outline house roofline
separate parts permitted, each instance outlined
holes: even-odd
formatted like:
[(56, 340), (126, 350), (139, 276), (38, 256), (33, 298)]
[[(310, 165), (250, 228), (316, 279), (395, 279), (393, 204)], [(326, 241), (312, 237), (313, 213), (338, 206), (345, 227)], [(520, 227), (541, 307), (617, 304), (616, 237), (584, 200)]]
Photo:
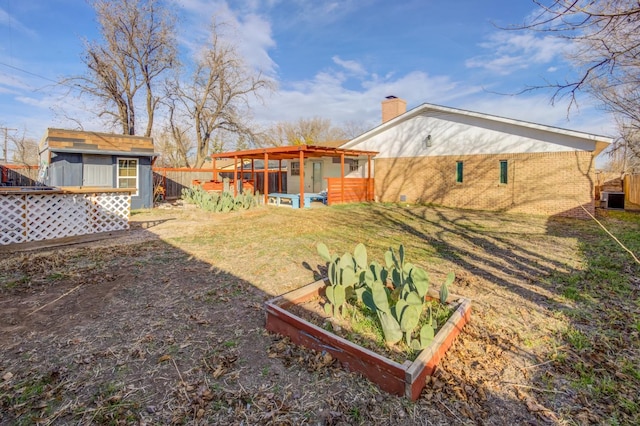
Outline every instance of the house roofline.
[(457, 108), (447, 107), (434, 104), (424, 103), (401, 115), (381, 124), (344, 144), (340, 148), (348, 148), (366, 139), (382, 132), (402, 122), (428, 111), (436, 111), (489, 120), (544, 131), (590, 140), (596, 142), (596, 148), (593, 154), (597, 155), (611, 143), (613, 142), (613, 138), (601, 135), (592, 134), (558, 127), (541, 124), (489, 114), (476, 112)]
[[(90, 150), (86, 150), (70, 148), (53, 148), (49, 147), (48, 150), (53, 153), (57, 152), (66, 153), (92, 154), (101, 155), (129, 156), (144, 157), (157, 157), (161, 154), (158, 153), (145, 151), (122, 151)], [(45, 150), (38, 152), (41, 154)]]
[(85, 134), (90, 134), (98, 136), (107, 137), (124, 137), (128, 139), (152, 140), (154, 138), (145, 136), (137, 135), (133, 135), (110, 133), (102, 132), (87, 130), (77, 130), (57, 128), (47, 128), (44, 137), (41, 139), (45, 139), (49, 136), (49, 132), (64, 132), (75, 133), (80, 135)]

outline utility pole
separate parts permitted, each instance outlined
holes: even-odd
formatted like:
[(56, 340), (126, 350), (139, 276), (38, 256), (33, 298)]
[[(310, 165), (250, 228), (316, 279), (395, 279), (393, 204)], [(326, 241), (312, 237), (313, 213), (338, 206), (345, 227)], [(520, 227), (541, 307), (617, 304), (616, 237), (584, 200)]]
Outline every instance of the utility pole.
[(0, 127), (0, 129), (4, 130), (4, 140), (3, 159), (5, 164), (9, 163), (8, 162), (8, 130), (17, 131), (18, 129), (4, 127)]

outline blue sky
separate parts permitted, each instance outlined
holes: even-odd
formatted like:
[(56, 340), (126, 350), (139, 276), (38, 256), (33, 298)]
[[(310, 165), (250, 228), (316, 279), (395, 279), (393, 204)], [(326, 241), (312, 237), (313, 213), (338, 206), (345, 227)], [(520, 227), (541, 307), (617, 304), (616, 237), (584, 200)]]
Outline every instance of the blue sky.
[[(465, 109), (598, 134), (615, 135), (614, 121), (584, 96), (567, 117), (567, 103), (550, 104), (551, 91), (535, 91), (516, 96), (506, 96), (498, 93), (515, 93), (528, 86), (570, 78), (573, 72), (562, 56), (571, 46), (541, 33), (506, 32), (496, 27), (518, 24), (537, 9), (529, 0), (452, 0), (447, 2), (432, 0), (356, 0), (334, 1), (312, 0), (246, 0), (242, 1), (166, 0), (181, 18), (177, 35), (184, 53), (203, 40), (213, 15), (233, 25), (234, 40), (249, 63), (277, 82), (278, 89), (253, 107), (253, 118), (258, 125), (315, 117), (330, 118), (334, 124), (357, 122), (370, 129), (380, 122), (380, 103), (385, 96), (393, 95), (406, 99), (409, 109), (426, 102)], [(83, 74), (82, 39), (96, 40), (98, 36), (93, 10), (84, 0), (0, 0), (0, 127), (16, 128), (39, 140), (47, 127), (77, 128), (77, 124), (60, 113), (61, 107), (87, 130), (110, 131), (84, 111), (92, 108), (53, 83), (62, 77)]]

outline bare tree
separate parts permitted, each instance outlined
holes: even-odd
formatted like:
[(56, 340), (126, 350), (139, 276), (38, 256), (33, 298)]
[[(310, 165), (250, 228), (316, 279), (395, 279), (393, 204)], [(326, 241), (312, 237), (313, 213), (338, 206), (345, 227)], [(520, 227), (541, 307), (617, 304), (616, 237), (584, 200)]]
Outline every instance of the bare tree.
[(623, 121), (618, 120), (618, 127), (620, 136), (614, 142), (608, 152), (608, 160), (605, 167), (608, 171), (614, 172), (618, 172), (622, 175), (629, 173), (636, 173), (640, 172), (640, 131), (637, 127), (629, 126)]
[(519, 30), (524, 29), (545, 32), (570, 41), (575, 50), (567, 56), (578, 69), (577, 78), (549, 84), (556, 89), (553, 100), (560, 96), (570, 96), (570, 105), (575, 104), (577, 91), (584, 90), (599, 94), (604, 90), (628, 90), (630, 85), (637, 89), (640, 76), (640, 4), (634, 0), (554, 0), (550, 1), (532, 0), (539, 8), (539, 12), (523, 25), (509, 28)]
[(112, 123), (120, 127), (123, 134), (137, 135), (138, 103), (139, 90), (144, 92), (144, 107), (146, 111), (146, 125), (145, 136), (151, 136), (154, 120), (154, 115), (160, 100), (156, 93), (156, 82), (166, 70), (170, 69), (176, 62), (176, 47), (174, 25), (175, 19), (167, 10), (162, 8), (159, 0), (96, 0), (92, 3), (95, 9), (102, 37), (100, 42), (85, 41), (85, 51), (83, 59), (89, 71), (86, 76), (74, 78), (82, 93), (86, 93), (97, 99), (100, 104), (100, 110), (96, 112), (100, 117), (109, 118)]
[(218, 35), (219, 27), (214, 21), (211, 30), (211, 40), (197, 58), (191, 78), (184, 82), (176, 78), (169, 90), (181, 107), (182, 113), (191, 120), (195, 129), (195, 167), (201, 167), (209, 153), (222, 151), (224, 144), (221, 136), (228, 132), (238, 137), (252, 134), (247, 118), (248, 114), (250, 97), (259, 95), (260, 90), (270, 88), (271, 83), (260, 74), (247, 67), (234, 46), (224, 40)]
[(257, 138), (258, 145), (265, 146), (302, 145), (315, 145), (349, 139), (344, 128), (332, 126), (330, 119), (325, 119), (318, 117), (313, 118), (301, 118), (294, 122), (279, 122), (263, 132)]
[(350, 140), (368, 131), (371, 127), (365, 124), (364, 122), (351, 120), (344, 123), (341, 127), (344, 133), (344, 137)]
[(23, 131), (21, 135), (11, 136), (10, 140), (14, 147), (13, 152), (12, 163), (28, 166), (39, 165), (38, 141), (30, 138), (26, 137), (26, 131)]
[(194, 155), (194, 143), (190, 136), (186, 126), (181, 126), (174, 124), (169, 124), (159, 133), (154, 135), (154, 144), (160, 155), (157, 164), (164, 167), (191, 167)]
[(195, 144), (189, 132), (190, 126), (185, 122), (180, 120), (178, 111), (175, 103), (175, 99), (169, 99), (167, 121), (163, 131), (155, 140), (161, 154), (161, 160), (165, 165), (173, 167), (189, 167), (193, 159)]
[[(581, 91), (588, 93), (600, 102), (604, 109), (612, 113), (619, 125), (619, 137), (610, 151), (617, 165), (627, 167), (640, 159), (640, 141), (637, 136), (640, 132), (640, 3), (636, 0), (532, 0), (539, 8), (539, 13), (523, 25), (513, 28), (539, 31), (552, 34), (571, 42), (572, 49), (567, 57), (577, 70), (577, 78), (548, 84), (555, 89), (551, 102), (563, 97), (570, 97), (569, 109), (576, 104), (576, 94)], [(544, 86), (535, 86), (525, 90), (537, 89)]]

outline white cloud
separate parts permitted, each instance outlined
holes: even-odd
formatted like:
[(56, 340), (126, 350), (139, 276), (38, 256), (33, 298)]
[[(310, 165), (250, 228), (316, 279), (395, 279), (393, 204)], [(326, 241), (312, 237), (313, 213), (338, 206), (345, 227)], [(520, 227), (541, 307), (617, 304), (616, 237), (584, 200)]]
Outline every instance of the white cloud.
[(29, 90), (30, 88), (23, 80), (15, 75), (6, 74), (0, 70), (0, 93), (19, 93), (25, 90)]
[(336, 64), (342, 67), (348, 71), (352, 74), (359, 76), (363, 76), (367, 74), (367, 72), (363, 66), (363, 65), (353, 60), (344, 60), (336, 55), (332, 57), (332, 61)]
[(386, 96), (394, 95), (406, 100), (409, 109), (426, 102), (448, 105), (474, 93), (481, 92), (481, 87), (469, 86), (465, 87), (446, 76), (431, 76), (426, 73), (418, 71), (396, 77), (393, 73), (383, 77), (373, 74), (363, 79), (359, 88), (346, 88), (347, 80), (342, 72), (330, 72), (324, 71), (316, 74), (313, 79), (294, 82), (287, 84), (265, 101), (264, 105), (255, 106), (254, 113), (255, 119), (265, 126), (272, 122), (287, 121), (295, 121), (300, 118), (317, 116), (330, 119), (336, 125), (346, 122), (359, 122), (371, 127), (378, 125), (381, 118), (381, 102)]
[(488, 41), (478, 44), (482, 48), (492, 52), (476, 56), (466, 61), (466, 66), (470, 68), (484, 68), (502, 75), (506, 75), (535, 65), (548, 64), (561, 58), (567, 52), (569, 45), (567, 41), (551, 36), (538, 37), (533, 34), (519, 34), (507, 31), (503, 31), (492, 34)]
[(5, 26), (10, 29), (16, 31), (21, 34), (26, 35), (33, 39), (37, 39), (37, 32), (29, 28), (13, 17), (7, 12), (3, 9), (0, 8), (0, 26)]
[(239, 34), (241, 37), (240, 52), (250, 66), (261, 70), (269, 75), (273, 75), (277, 67), (276, 64), (269, 55), (269, 49), (274, 48), (276, 44), (273, 38), (270, 23), (258, 15), (253, 14), (248, 16), (239, 23)]
[(271, 24), (269, 20), (256, 13), (254, 9), (258, 5), (250, 3), (238, 5), (241, 9), (232, 9), (227, 1), (192, 0), (180, 0), (175, 3), (182, 11), (188, 30), (185, 34), (181, 34), (179, 38), (180, 43), (193, 53), (197, 52), (209, 39), (211, 26), (215, 18), (220, 30), (219, 36), (234, 45), (250, 67), (256, 68), (269, 75), (274, 75), (278, 67), (269, 54), (269, 50), (276, 46), (272, 33)]
[(290, 20), (290, 25), (320, 27), (338, 21), (353, 12), (364, 7), (369, 0), (343, 0), (339, 1), (315, 0), (296, 0), (294, 1), (289, 1), (287, 5), (294, 15), (294, 19)]

